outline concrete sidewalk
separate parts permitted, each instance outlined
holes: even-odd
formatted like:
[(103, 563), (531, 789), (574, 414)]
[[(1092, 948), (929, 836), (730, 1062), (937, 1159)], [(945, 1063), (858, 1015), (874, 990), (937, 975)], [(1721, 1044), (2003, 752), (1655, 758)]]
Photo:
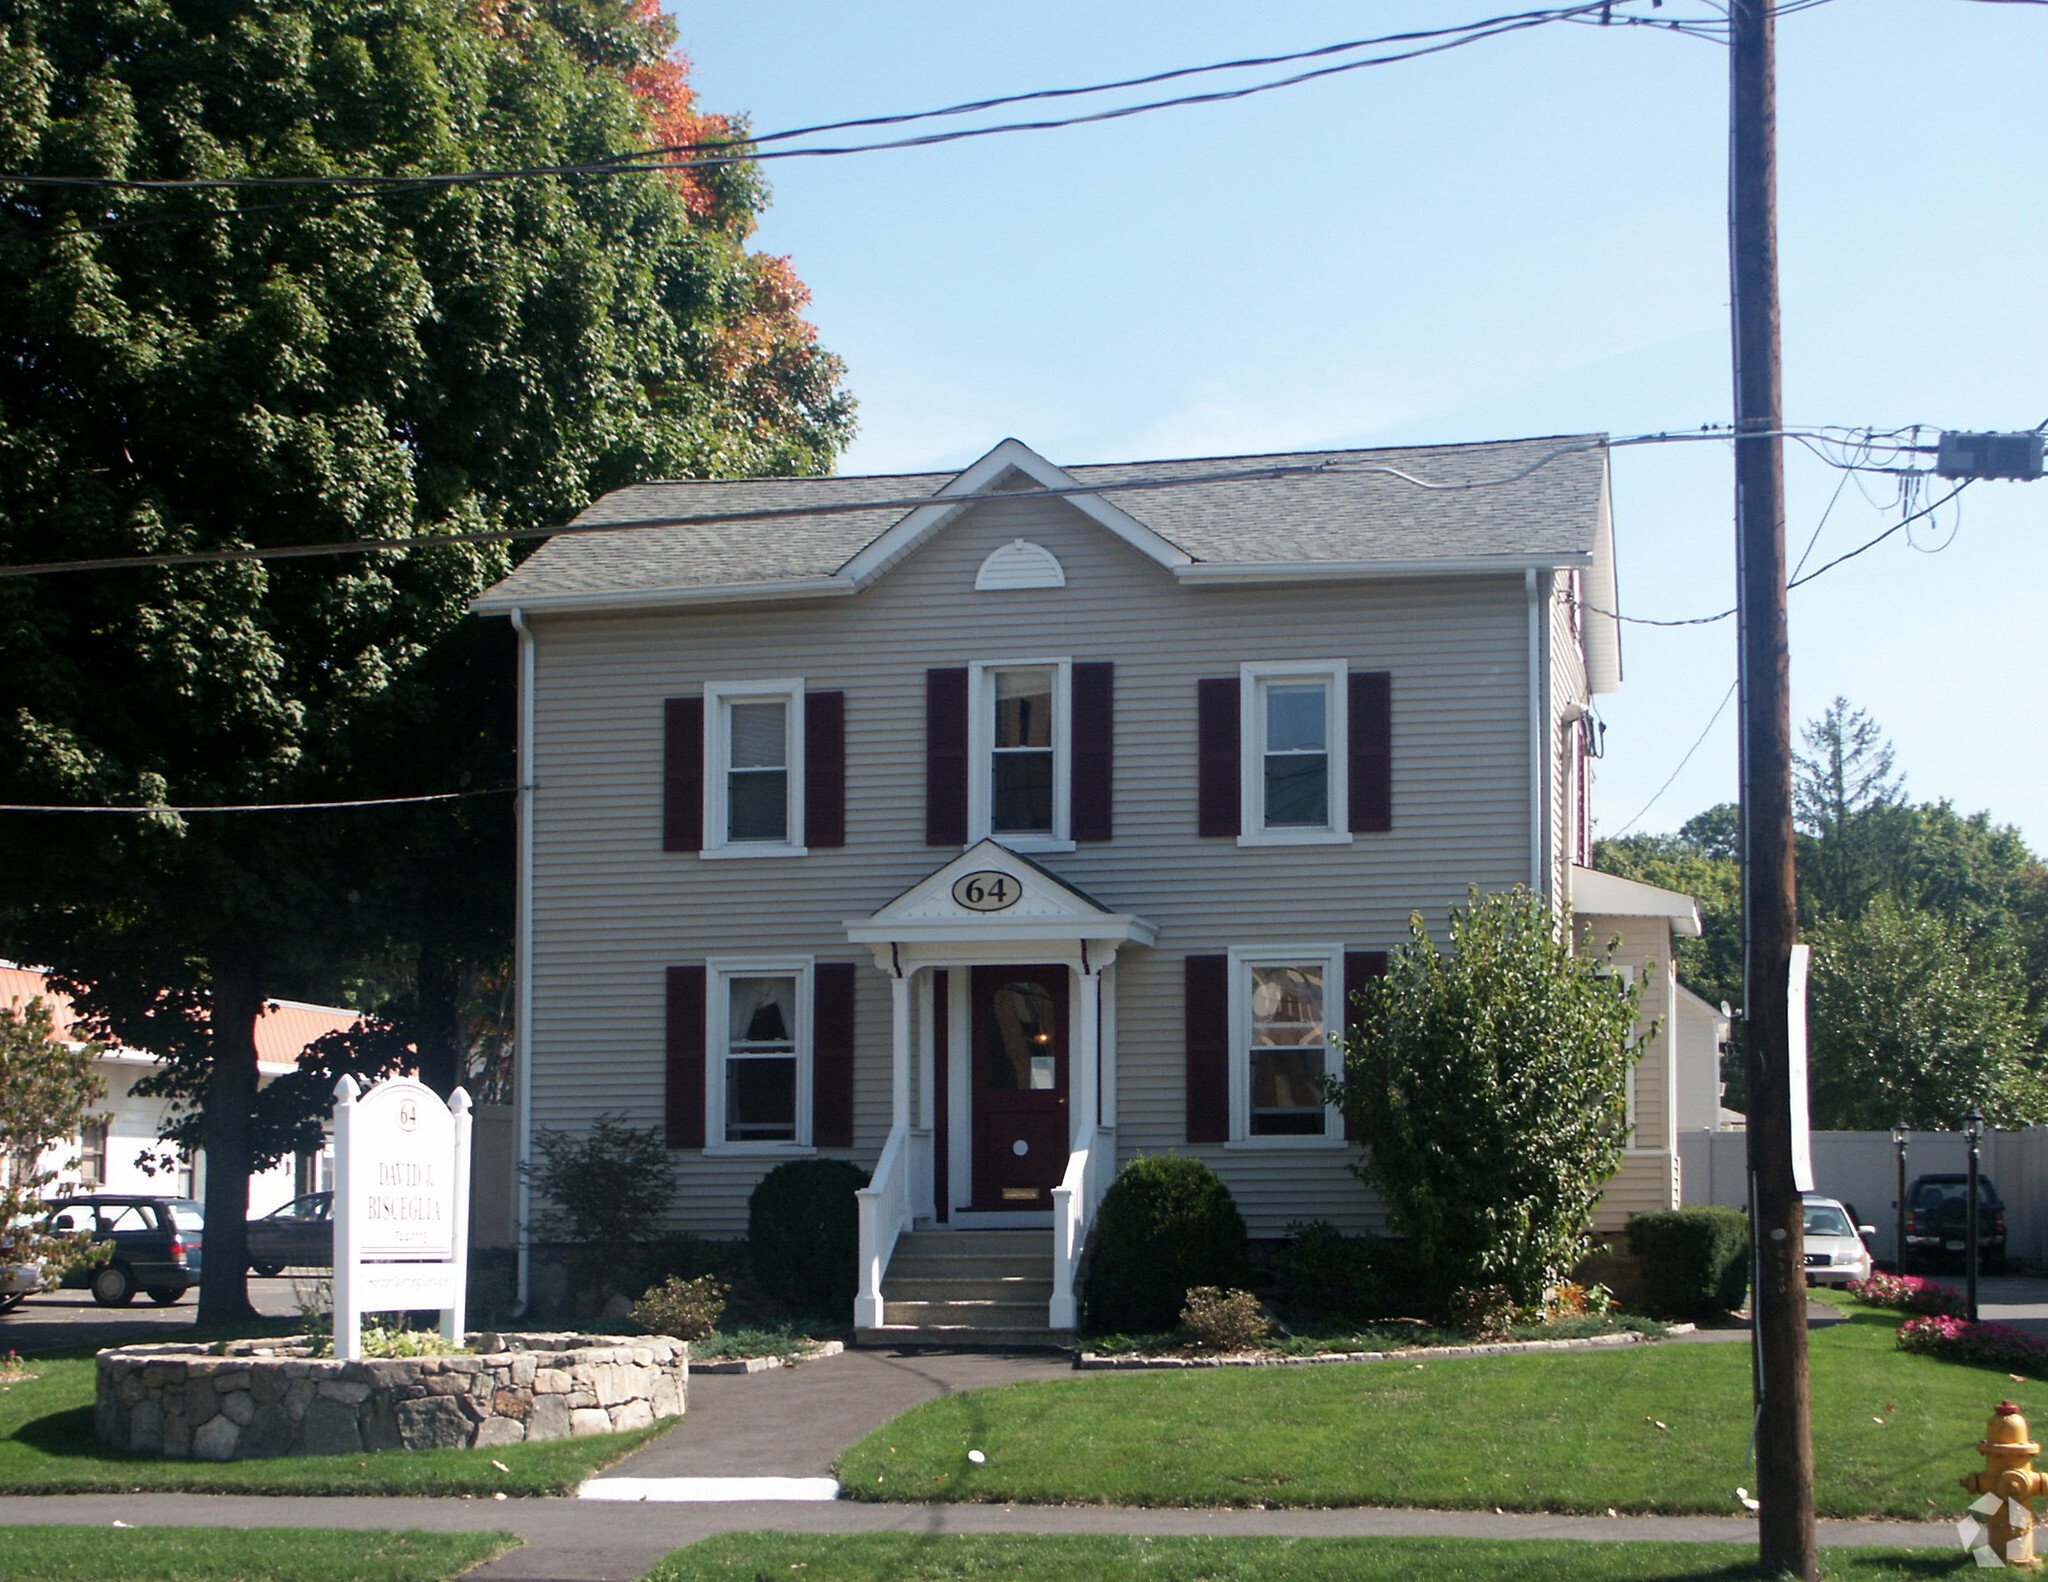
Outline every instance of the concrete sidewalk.
[[(1008, 1533), (1330, 1537), (1429, 1536), (1702, 1542), (1754, 1546), (1756, 1523), (1747, 1517), (1576, 1517), (1389, 1509), (1262, 1511), (984, 1505), (868, 1505), (845, 1501), (813, 1504), (627, 1505), (558, 1500), (333, 1499), (174, 1495), (0, 1497), (0, 1524), (187, 1525), (232, 1527), (413, 1528), (442, 1531), (506, 1530), (525, 1538), (525, 1545), (469, 1575), (478, 1582), (635, 1582), (672, 1549), (718, 1533), (753, 1530), (824, 1534), (883, 1531), (922, 1534)], [(1885, 1522), (1822, 1522), (1822, 1544), (1957, 1550), (1953, 1525)]]

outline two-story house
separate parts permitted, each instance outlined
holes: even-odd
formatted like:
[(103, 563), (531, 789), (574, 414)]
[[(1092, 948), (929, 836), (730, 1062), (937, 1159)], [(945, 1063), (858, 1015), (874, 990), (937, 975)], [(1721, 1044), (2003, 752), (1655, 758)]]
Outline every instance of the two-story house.
[[(1381, 969), (1418, 909), (1436, 929), (1473, 886), (1587, 894), (1581, 922), (1623, 942), (1665, 1030), (1633, 1080), (1634, 1136), (1603, 1216), (1676, 1204), (1670, 933), (1698, 929), (1689, 899), (1587, 872), (1593, 698), (1620, 683), (1605, 444), (1583, 436), (1468, 445), (1058, 467), (1011, 439), (959, 473), (643, 484), (606, 495), (476, 604), (511, 619), (521, 638), (520, 1125), (576, 1130), (606, 1111), (665, 1128), (685, 1182), (678, 1223), (710, 1237), (743, 1234), (749, 1191), (780, 1160), (826, 1152), (873, 1169), (863, 1200), (859, 1327), (902, 1337), (980, 1321), (1011, 1333), (1069, 1328), (1090, 1216), (1120, 1161), (1170, 1149), (1204, 1158), (1227, 1180), (1256, 1236), (1319, 1217), (1356, 1231), (1380, 1220), (1319, 1078), (1336, 1073), (1347, 986)], [(1008, 1282), (976, 1285), (990, 1248), (1009, 1249)]]

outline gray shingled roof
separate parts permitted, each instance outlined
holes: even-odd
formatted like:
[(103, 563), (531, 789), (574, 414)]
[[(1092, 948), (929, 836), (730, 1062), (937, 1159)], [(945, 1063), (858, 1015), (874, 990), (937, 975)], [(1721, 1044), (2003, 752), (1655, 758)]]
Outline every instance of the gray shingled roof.
[[(1579, 435), (1457, 445), (1150, 461), (1066, 467), (1078, 483), (1105, 484), (1145, 478), (1187, 478), (1186, 487), (1106, 493), (1102, 496), (1201, 563), (1303, 563), (1542, 557), (1591, 553), (1600, 523), (1604, 435)], [(577, 516), (572, 526), (632, 523), (616, 533), (584, 533), (552, 539), (479, 601), (493, 607), (576, 595), (638, 594), (831, 575), (908, 513), (903, 507), (690, 526), (676, 519), (715, 513), (856, 505), (869, 500), (922, 500), (936, 495), (957, 472), (852, 477), (652, 482), (612, 491)], [(1497, 486), (1434, 493), (1380, 473), (1341, 470), (1290, 479), (1204, 484), (1202, 478), (1253, 469), (1321, 463), (1342, 469), (1384, 464), (1442, 484), (1502, 482)]]

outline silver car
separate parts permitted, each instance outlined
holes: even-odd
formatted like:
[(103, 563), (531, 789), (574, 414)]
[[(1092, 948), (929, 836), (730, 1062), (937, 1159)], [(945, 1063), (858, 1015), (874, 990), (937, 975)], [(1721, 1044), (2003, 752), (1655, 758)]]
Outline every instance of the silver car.
[(1864, 1239), (1876, 1235), (1874, 1226), (1854, 1224), (1840, 1202), (1816, 1193), (1802, 1193), (1805, 1272), (1810, 1283), (1836, 1286), (1869, 1279), (1874, 1265)]

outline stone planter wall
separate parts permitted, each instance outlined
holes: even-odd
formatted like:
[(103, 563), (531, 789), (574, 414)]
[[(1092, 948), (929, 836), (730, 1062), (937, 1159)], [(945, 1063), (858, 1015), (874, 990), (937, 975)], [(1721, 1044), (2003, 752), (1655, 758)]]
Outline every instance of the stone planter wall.
[(214, 1348), (193, 1344), (137, 1346), (98, 1353), (94, 1427), (101, 1442), (114, 1449), (209, 1461), (350, 1453), (368, 1450), (485, 1447), (633, 1429), (685, 1412), (689, 1347), (664, 1337), (609, 1337), (574, 1334), (484, 1334), (468, 1335), (472, 1354), (346, 1361), (307, 1356), (302, 1342), (245, 1341)]

